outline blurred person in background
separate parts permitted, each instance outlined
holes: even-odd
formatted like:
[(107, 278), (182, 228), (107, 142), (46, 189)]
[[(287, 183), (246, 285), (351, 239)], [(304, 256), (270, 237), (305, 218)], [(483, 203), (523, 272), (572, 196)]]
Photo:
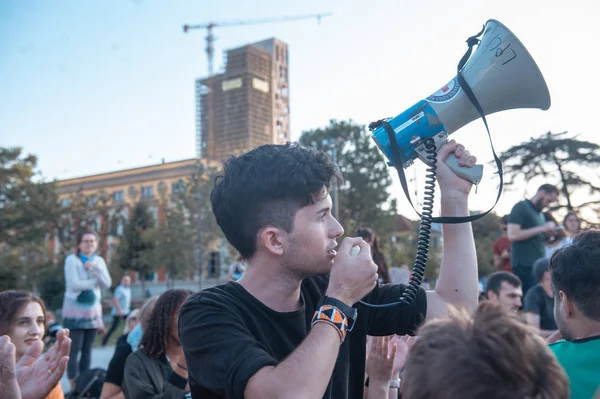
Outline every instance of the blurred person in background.
[(130, 312), (131, 300), (131, 290), (130, 286), (131, 282), (131, 277), (127, 275), (122, 277), (120, 285), (115, 290), (112, 300), (113, 305), (111, 312), (113, 319), (112, 325), (104, 337), (102, 342), (102, 346), (105, 346), (113, 333), (118, 327), (121, 321), (126, 319)]
[(552, 289), (550, 274), (550, 266), (548, 258), (540, 258), (534, 264), (534, 276), (538, 283), (527, 292), (525, 296), (523, 309), (526, 322), (537, 330), (542, 337), (546, 338), (556, 332), (557, 328), (553, 313), (554, 305), (554, 293)]
[(361, 227), (357, 229), (355, 236), (360, 237), (365, 241), (371, 246), (371, 252), (373, 260), (378, 267), (379, 283), (386, 284), (391, 282), (389, 270), (384, 254), (381, 252), (379, 238), (376, 234), (373, 229), (366, 227)]
[(123, 389), (126, 398), (151, 398), (158, 397), (166, 399), (182, 399), (189, 390), (187, 364), (178, 335), (178, 317), (180, 308), (186, 299), (191, 295), (191, 291), (179, 289), (170, 289), (161, 294), (156, 302), (148, 323), (148, 327), (144, 329), (139, 349), (128, 356), (126, 361), (123, 382)]
[(127, 342), (127, 334), (136, 327), (140, 321), (140, 310), (134, 309), (127, 317), (124, 329), (123, 334), (117, 341), (115, 351), (109, 363), (102, 389), (100, 399), (124, 399), (125, 397), (121, 387), (122, 383), (126, 358), (133, 351)]
[(90, 369), (92, 347), (98, 330), (104, 330), (101, 299), (101, 288), (110, 288), (112, 281), (105, 262), (103, 258), (95, 254), (98, 244), (98, 237), (96, 233), (90, 230), (83, 230), (78, 233), (76, 237), (77, 248), (75, 253), (66, 257), (64, 266), (65, 278), (65, 291), (62, 310), (63, 326), (69, 329), (72, 342), (67, 372), (71, 386), (74, 391), (78, 375)]
[(238, 256), (235, 262), (234, 262), (230, 265), (228, 273), (228, 277), (230, 281), (236, 281), (240, 279), (243, 275), (246, 270), (246, 265), (242, 257)]
[(502, 231), (502, 235), (494, 241), (493, 246), (494, 267), (496, 271), (503, 271), (512, 272), (512, 268), (510, 260), (511, 243), (507, 236), (508, 215), (504, 215), (500, 220), (500, 226)]
[(521, 280), (514, 274), (509, 272), (501, 271), (490, 274), (487, 279), (485, 292), (488, 301), (499, 305), (509, 312), (516, 314), (522, 306), (522, 300), (523, 294)]
[(545, 219), (543, 211), (558, 199), (559, 191), (554, 185), (544, 184), (539, 187), (536, 193), (532, 198), (521, 201), (514, 206), (509, 215), (507, 230), (507, 236), (511, 243), (511, 264), (513, 271), (522, 282), (523, 292), (527, 292), (535, 283), (533, 276), (533, 265), (536, 260), (546, 255), (545, 235), (553, 235), (556, 231), (556, 223)]
[(557, 230), (557, 234), (556, 235), (547, 246), (546, 251), (546, 256), (548, 259), (558, 250), (570, 244), (577, 233), (579, 233), (581, 229), (581, 221), (577, 214), (573, 211), (569, 211), (563, 220), (562, 229)]

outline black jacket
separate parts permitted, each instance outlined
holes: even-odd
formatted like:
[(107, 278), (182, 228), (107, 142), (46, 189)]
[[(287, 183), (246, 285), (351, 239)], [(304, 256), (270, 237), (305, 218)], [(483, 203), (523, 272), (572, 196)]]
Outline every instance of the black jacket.
[(128, 356), (126, 361), (123, 382), (123, 391), (127, 399), (184, 399), (185, 395), (186, 379), (173, 372), (165, 355), (161, 355), (158, 359), (146, 355), (141, 348)]

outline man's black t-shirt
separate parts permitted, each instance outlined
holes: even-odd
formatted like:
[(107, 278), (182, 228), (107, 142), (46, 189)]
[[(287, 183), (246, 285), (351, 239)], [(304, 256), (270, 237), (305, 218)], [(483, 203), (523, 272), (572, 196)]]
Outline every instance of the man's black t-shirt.
[[(237, 283), (231, 282), (196, 293), (186, 300), (180, 311), (179, 320), (179, 334), (184, 350), (188, 367), (192, 398), (242, 398), (248, 381), (257, 371), (266, 366), (275, 366), (297, 348), (309, 333), (312, 318), (319, 302), (325, 295), (329, 278), (322, 276), (304, 279), (301, 289), (302, 308), (297, 311), (282, 313), (274, 311), (255, 298)], [(339, 353), (335, 368), (324, 398), (362, 398), (365, 373), (366, 335), (379, 336), (413, 333), (424, 320), (427, 308), (425, 291), (421, 289), (411, 306), (400, 305), (388, 308), (374, 309), (357, 304), (358, 316), (353, 330), (348, 333)], [(376, 287), (364, 300), (369, 303), (388, 303), (398, 301), (406, 286), (389, 284)], [(296, 378), (305, 378), (300, 374)]]
[(549, 331), (557, 329), (553, 311), (554, 307), (554, 299), (548, 296), (541, 285), (539, 284), (531, 288), (526, 294), (524, 300), (524, 306), (523, 308), (524, 312), (528, 312), (539, 315), (540, 319), (540, 329)]

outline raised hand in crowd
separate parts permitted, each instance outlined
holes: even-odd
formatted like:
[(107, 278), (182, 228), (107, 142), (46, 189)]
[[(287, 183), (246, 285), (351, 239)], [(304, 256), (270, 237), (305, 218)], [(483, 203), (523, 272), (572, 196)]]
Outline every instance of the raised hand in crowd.
[[(397, 352), (397, 346), (391, 343), (391, 336), (385, 336), (381, 337), (371, 337), (369, 348), (367, 353), (366, 368), (366, 372), (369, 378), (367, 393), (366, 395), (367, 399), (386, 398), (390, 396), (390, 383), (394, 374), (395, 368), (395, 360)], [(393, 389), (396, 396), (397, 396), (397, 389)]]
[(23, 399), (37, 399), (46, 397), (48, 394), (59, 382), (66, 370), (71, 343), (69, 336), (69, 330), (65, 329), (60, 329), (57, 334), (56, 343), (41, 357), (44, 346), (43, 341), (38, 341), (30, 346), (16, 366), (16, 375), (21, 393)]
[(14, 345), (8, 336), (0, 336), (0, 393), (2, 398), (7, 399), (21, 399), (21, 394), (16, 375), (16, 350)]

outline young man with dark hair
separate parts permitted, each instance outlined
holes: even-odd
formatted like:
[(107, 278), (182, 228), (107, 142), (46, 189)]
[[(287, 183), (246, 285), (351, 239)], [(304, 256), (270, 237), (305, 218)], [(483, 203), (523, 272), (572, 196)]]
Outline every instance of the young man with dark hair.
[(553, 312), (554, 304), (554, 295), (551, 282), (548, 258), (540, 258), (534, 263), (533, 272), (535, 279), (538, 283), (527, 292), (524, 299), (524, 310), (526, 322), (537, 330), (543, 338), (547, 338), (556, 332), (557, 328), (555, 321)]
[[(246, 272), (238, 282), (231, 282), (196, 293), (182, 307), (179, 319), (179, 333), (187, 360), (192, 396), (196, 398), (265, 398), (274, 397), (297, 398), (362, 398), (365, 371), (366, 337), (413, 333), (423, 321), (446, 314), (449, 304), (474, 310), (477, 303), (478, 286), (475, 247), (470, 224), (444, 225), (444, 253), (438, 283), (434, 291), (418, 290), (412, 304), (376, 309), (365, 306), (358, 301), (376, 304), (397, 302), (405, 290), (405, 285), (377, 285), (377, 266), (372, 259), (369, 245), (360, 238), (345, 238), (337, 251), (338, 239), (345, 231), (331, 213), (332, 202), (328, 190), (334, 181), (342, 181), (339, 169), (325, 153), (292, 144), (262, 146), (226, 162), (223, 173), (215, 182), (211, 200), (217, 222), (230, 242), (248, 262)], [(438, 150), (437, 175), (440, 188), (441, 208), (443, 216), (468, 216), (468, 197), (472, 184), (454, 174), (444, 161), (451, 152), (458, 157), (460, 166), (471, 167), (476, 161), (462, 146), (451, 141)], [(397, 386), (398, 381), (391, 381), (390, 386)]]
[(554, 315), (558, 328), (564, 339), (549, 345), (559, 362), (565, 369), (571, 384), (571, 399), (592, 398), (600, 389), (600, 230), (590, 230), (575, 237), (571, 245), (557, 251), (550, 260), (551, 280), (554, 292)]
[(511, 263), (513, 271), (521, 279), (524, 294), (535, 284), (532, 273), (533, 264), (536, 260), (545, 256), (546, 250), (544, 234), (551, 235), (555, 233), (556, 224), (552, 222), (546, 222), (543, 212), (548, 206), (557, 201), (559, 192), (555, 186), (548, 184), (542, 184), (532, 198), (521, 201), (514, 206), (510, 212), (507, 229), (507, 236), (511, 243)]
[(467, 312), (456, 312), (447, 317), (426, 323), (419, 331), (419, 338), (412, 347), (403, 371), (401, 391), (403, 399), (469, 399), (473, 398), (498, 399), (569, 399), (569, 380), (543, 340), (513, 315), (509, 314), (499, 305), (483, 301), (472, 318)]
[(520, 279), (512, 273), (504, 271), (496, 272), (488, 276), (485, 290), (488, 301), (495, 303), (501, 306), (509, 312), (516, 313), (521, 307), (523, 294)]

